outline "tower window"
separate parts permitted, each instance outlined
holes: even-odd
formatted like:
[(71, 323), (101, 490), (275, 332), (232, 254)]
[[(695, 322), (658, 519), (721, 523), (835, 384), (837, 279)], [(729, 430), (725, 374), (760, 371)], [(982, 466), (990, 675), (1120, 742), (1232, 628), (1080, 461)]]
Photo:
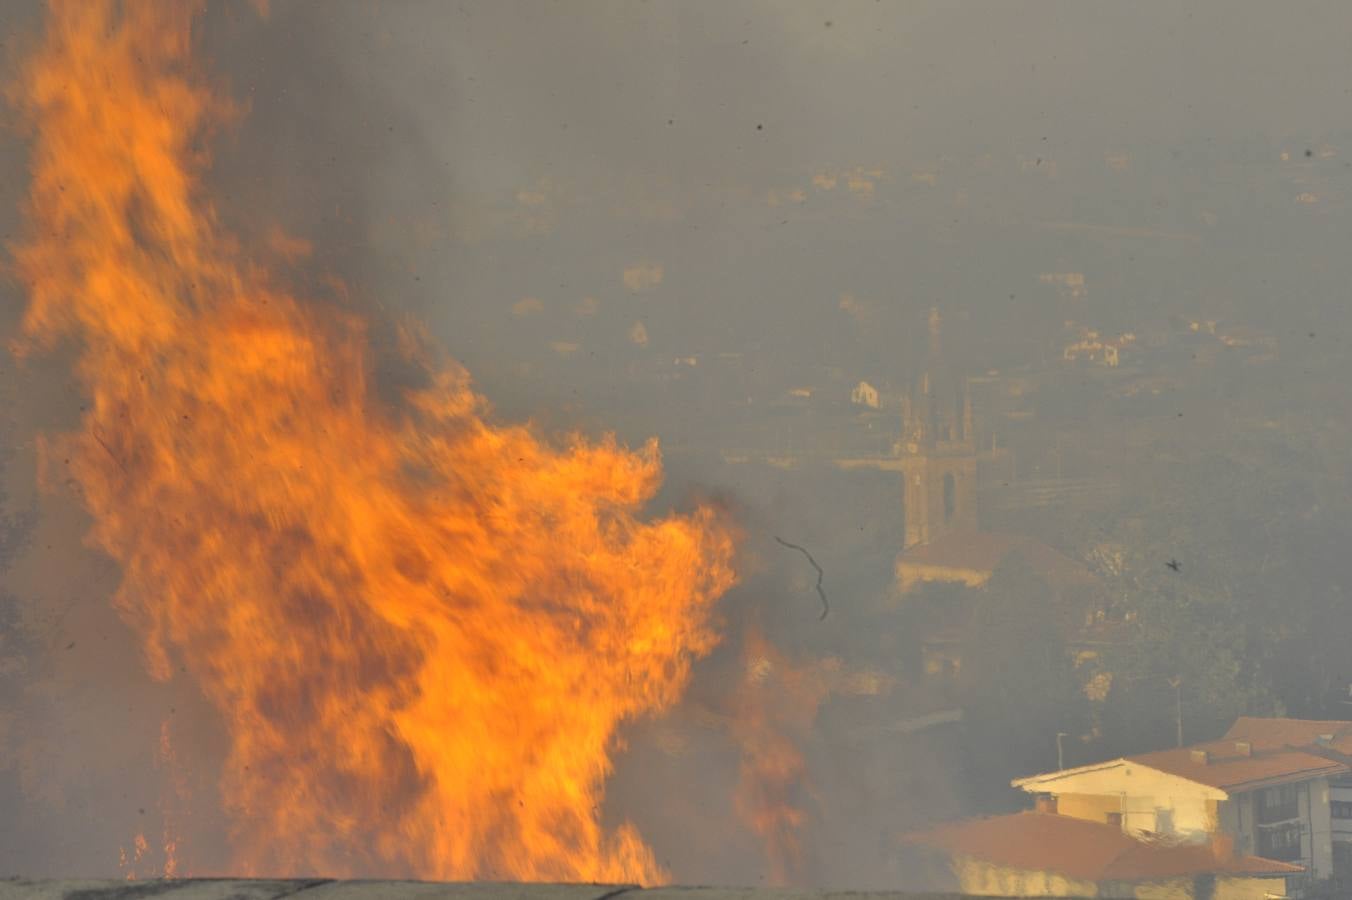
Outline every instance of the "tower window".
[(905, 476), (900, 479), (901, 497), (900, 496), (901, 521), (901, 526), (900, 530), (901, 538), (901, 546), (904, 548), (908, 546), (909, 540), (907, 529), (908, 525), (907, 504), (908, 499)]
[(944, 515), (945, 523), (950, 521), (955, 511), (956, 505), (956, 488), (955, 479), (952, 473), (948, 473), (944, 475), (943, 484), (943, 493)]

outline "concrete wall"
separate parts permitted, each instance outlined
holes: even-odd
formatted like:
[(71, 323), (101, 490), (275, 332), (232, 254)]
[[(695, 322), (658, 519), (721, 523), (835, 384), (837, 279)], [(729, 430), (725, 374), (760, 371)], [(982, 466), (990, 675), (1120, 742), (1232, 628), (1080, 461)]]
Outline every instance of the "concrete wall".
[(1262, 900), (1269, 897), (1286, 897), (1285, 880), (1278, 878), (1234, 877), (1218, 878), (1216, 888), (1216, 900)]
[[(1119, 896), (1130, 897), (1134, 900), (1192, 900), (1195, 896), (1194, 885), (1191, 879), (1175, 879), (1166, 881), (1139, 885), (1129, 888), (1130, 893), (1124, 893)], [(1223, 900), (1219, 897), (1214, 900)]]
[(1307, 789), (1301, 798), (1302, 814), (1309, 826), (1308, 843), (1303, 845), (1303, 852), (1308, 854), (1314, 877), (1318, 879), (1330, 878), (1333, 874), (1332, 841), (1332, 825), (1330, 805), (1330, 784), (1328, 778), (1319, 778), (1307, 783)]
[[(1189, 876), (1144, 883), (1080, 881), (1049, 873), (1015, 869), (968, 859), (955, 863), (954, 868), (963, 894), (975, 896), (1063, 898), (1067, 897), (1100, 898), (1110, 900), (1193, 900), (1198, 897), (1195, 879)], [(1228, 876), (1215, 879), (1214, 891), (1207, 900), (1264, 900), (1269, 897), (1286, 897), (1285, 879)]]
[[(1285, 883), (1283, 879), (1240, 877), (1216, 878), (1212, 900), (1266, 900), (1266, 898), (1286, 896)], [(1181, 878), (1134, 886), (1134, 893), (1120, 895), (1139, 900), (1193, 900), (1198, 896), (1195, 882), (1190, 878)]]
[(1122, 812), (1124, 799), (1118, 795), (1103, 795), (1066, 793), (1057, 795), (1057, 813), (1071, 817), (1099, 823), (1107, 823), (1109, 814)]
[(1074, 880), (1058, 874), (996, 865), (985, 861), (969, 858), (959, 858), (954, 861), (953, 868), (958, 880), (959, 889), (964, 895), (988, 897), (1034, 897), (1083, 898), (1100, 897), (1098, 886), (1091, 881)]

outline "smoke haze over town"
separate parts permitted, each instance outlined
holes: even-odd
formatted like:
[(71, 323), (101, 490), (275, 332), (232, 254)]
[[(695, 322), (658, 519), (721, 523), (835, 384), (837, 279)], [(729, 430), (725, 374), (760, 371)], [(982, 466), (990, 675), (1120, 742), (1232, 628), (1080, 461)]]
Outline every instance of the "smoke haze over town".
[[(179, 148), (203, 231), (187, 255), (138, 199), (125, 201), (137, 272), (169, 294), (199, 290), (188, 256), (223, 285), (166, 338), (155, 315), (91, 313), (60, 335), (42, 312), (94, 255), (50, 224), (89, 228), (104, 200), (54, 210), (42, 186), (82, 167), (46, 153), (59, 108), (33, 70), (89, 79), (43, 3), (12, 1), (0, 16), (10, 105), (0, 146), (0, 230), (7, 244), (0, 410), (0, 876), (301, 875), (364, 846), (355, 875), (916, 889), (907, 838), (948, 822), (1013, 813), (1058, 790), (1012, 780), (1221, 739), (1240, 717), (1352, 720), (1352, 406), (1348, 402), (1352, 267), (1352, 10), (1344, 5), (796, 2), (208, 2), (180, 28), (192, 51), (155, 62), (91, 51), (89, 72), (130, 68), (125, 92), (108, 86), (107, 109), (199, 80), (235, 106), (225, 113), (204, 100)], [(200, 577), (198, 548), (155, 553), (175, 535), (164, 497), (214, 523), (206, 482), (231, 504), (240, 567), (295, 564), (317, 583), (266, 622), (321, 622), (356, 645), (350, 685), (390, 687), (390, 713), (362, 732), (361, 712), (315, 700), (347, 657), (327, 647), (295, 683), (300, 713), (266, 693), (269, 660), (236, 685), (229, 660), (250, 646), (219, 611), (195, 619), (168, 598), (259, 581)], [(145, 364), (203, 374), (250, 328), (320, 360), (294, 394), (328, 410), (321, 427), (291, 429), (300, 402), (254, 429), (260, 452), (190, 452), (115, 418), (105, 399), (153, 412), (162, 401), (89, 348), (146, 340)], [(350, 505), (274, 495), (230, 480), (276, 461), (329, 462), (351, 446)], [(504, 748), (526, 774), (457, 794), (437, 729)], [(502, 527), (503, 564), (469, 567), (468, 510)], [(323, 756), (328, 717), (381, 741), (337, 764)], [(396, 609), (367, 599), (395, 582), (446, 584), (434, 616), (423, 594)], [(278, 739), (305, 720), (304, 764), (250, 743), (250, 721)], [(487, 692), (475, 720), (459, 706), (422, 709), (432, 684)], [(577, 701), (576, 723), (552, 709), (497, 717), (495, 701), (556, 696)], [(361, 506), (379, 524), (333, 537), (306, 517)], [(545, 771), (523, 734), (596, 751)], [(230, 292), (258, 289), (282, 301), (239, 326)], [(1320, 730), (1274, 742), (1234, 725), (1254, 754), (1319, 743)], [(258, 810), (275, 785), (291, 785), (299, 819)], [(1327, 876), (1352, 877), (1333, 811)], [(181, 420), (205, 420), (219, 393), (186, 391)], [(281, 849), (269, 840), (299, 820), (332, 828)], [(258, 652), (311, 654), (300, 625)], [(241, 401), (212, 433), (223, 440), (252, 404)], [(146, 197), (177, 181), (129, 173)], [(460, 802), (483, 827), (451, 836)], [(282, 352), (258, 369), (290, 379)], [(526, 645), (539, 667), (501, 663)], [(129, 458), (161, 459), (153, 479)], [(565, 846), (542, 851), (536, 825)], [(160, 469), (203, 479), (168, 485)], [(1324, 866), (1313, 848), (1291, 865)]]

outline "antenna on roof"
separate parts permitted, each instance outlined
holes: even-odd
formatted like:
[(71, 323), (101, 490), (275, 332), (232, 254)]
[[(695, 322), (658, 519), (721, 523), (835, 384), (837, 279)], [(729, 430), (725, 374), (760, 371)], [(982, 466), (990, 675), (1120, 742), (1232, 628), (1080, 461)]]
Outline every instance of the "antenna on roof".
[(1177, 676), (1169, 679), (1170, 686), (1175, 690), (1176, 698), (1176, 733), (1177, 747), (1184, 747), (1183, 731), (1183, 717), (1181, 699), (1181, 676)]

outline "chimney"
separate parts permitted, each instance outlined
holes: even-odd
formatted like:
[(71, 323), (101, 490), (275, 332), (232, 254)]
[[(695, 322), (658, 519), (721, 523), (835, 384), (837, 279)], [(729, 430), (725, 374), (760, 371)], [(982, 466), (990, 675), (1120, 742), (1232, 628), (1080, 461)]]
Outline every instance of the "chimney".
[(1253, 756), (1253, 750), (1252, 743), (1248, 741), (1236, 741), (1234, 744), (1234, 749), (1237, 755), (1247, 757)]
[(1035, 811), (1041, 813), (1054, 814), (1058, 813), (1057, 796), (1050, 794), (1038, 794), (1035, 800)]
[(1190, 758), (1193, 763), (1205, 765), (1209, 764), (1209, 755), (1208, 751), (1200, 749), (1194, 749), (1190, 751)]
[(1217, 862), (1232, 860), (1235, 855), (1235, 841), (1233, 835), (1225, 833), (1216, 833), (1211, 836), (1210, 844), (1213, 858)]

